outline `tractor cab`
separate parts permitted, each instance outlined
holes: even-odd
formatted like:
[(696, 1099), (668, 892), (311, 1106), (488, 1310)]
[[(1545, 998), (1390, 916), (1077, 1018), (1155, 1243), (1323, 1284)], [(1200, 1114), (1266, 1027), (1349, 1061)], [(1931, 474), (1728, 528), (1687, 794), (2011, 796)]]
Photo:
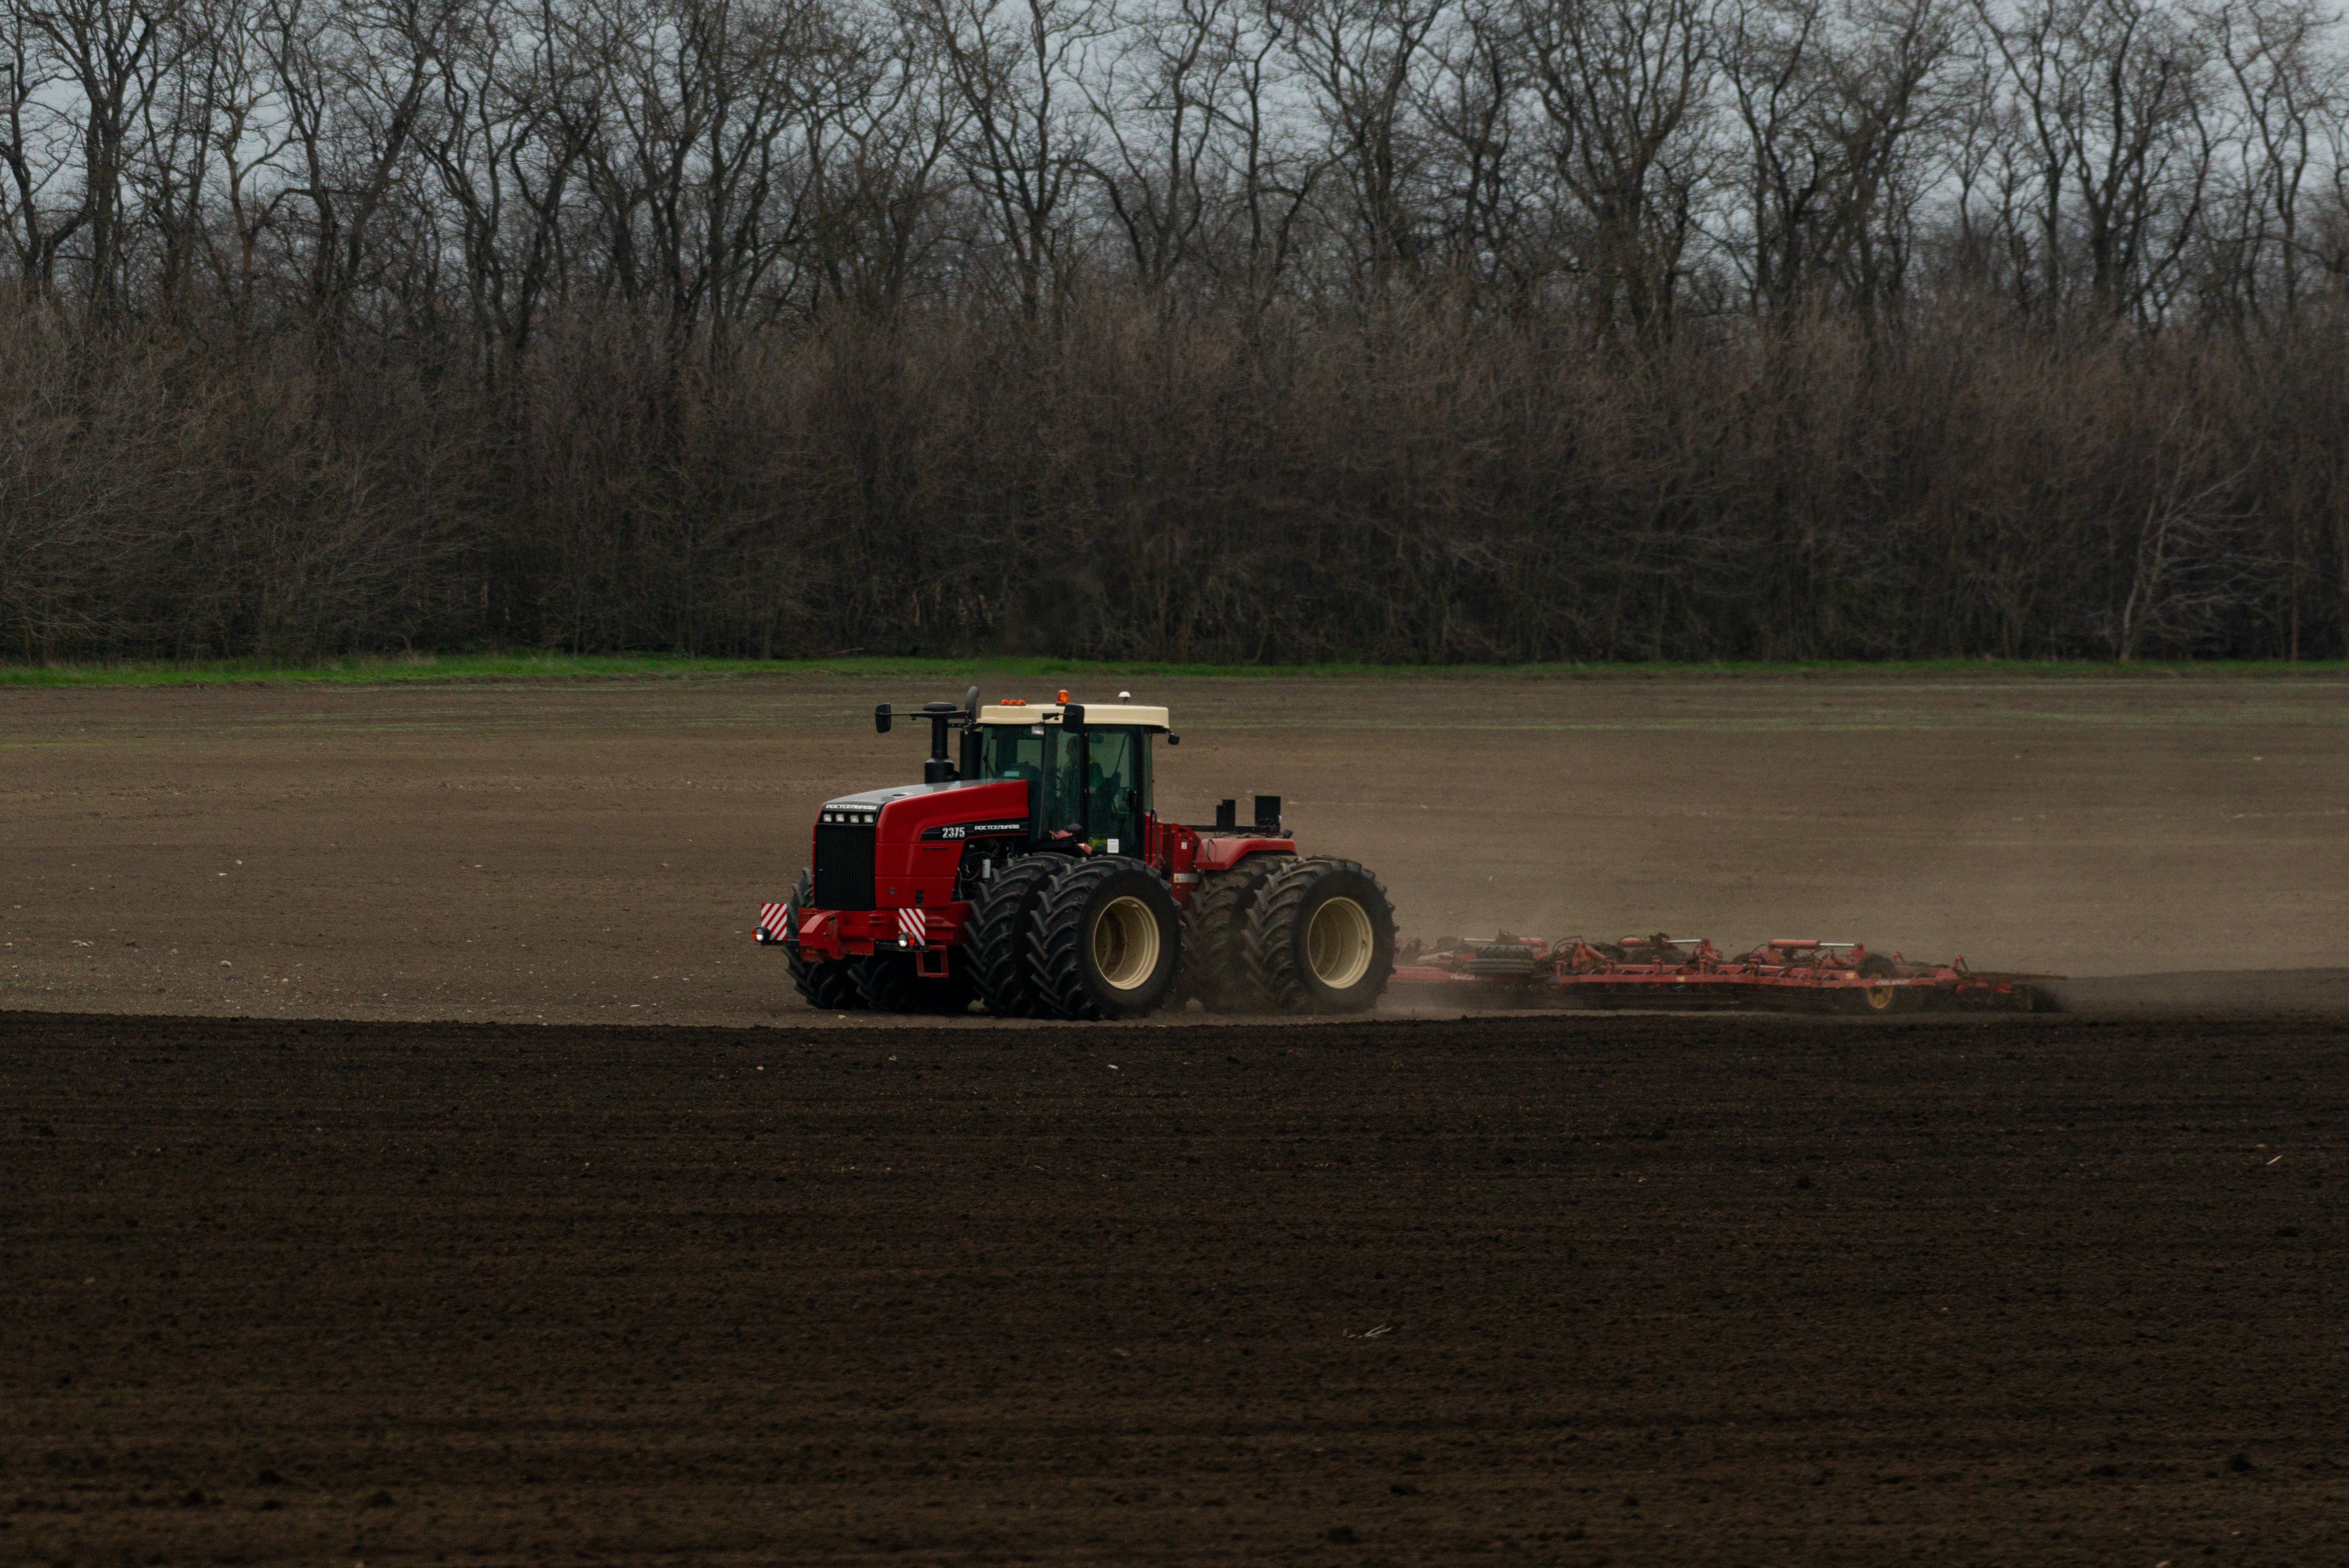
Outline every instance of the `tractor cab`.
[(1028, 785), (1031, 827), (1037, 841), (1082, 846), (1092, 852), (1147, 857), (1146, 837), (1154, 815), (1151, 758), (1152, 736), (1169, 733), (1167, 709), (1159, 706), (1056, 703), (1032, 705), (1013, 701), (981, 708), (976, 727), (975, 768), (968, 776), (979, 781), (1020, 781)]

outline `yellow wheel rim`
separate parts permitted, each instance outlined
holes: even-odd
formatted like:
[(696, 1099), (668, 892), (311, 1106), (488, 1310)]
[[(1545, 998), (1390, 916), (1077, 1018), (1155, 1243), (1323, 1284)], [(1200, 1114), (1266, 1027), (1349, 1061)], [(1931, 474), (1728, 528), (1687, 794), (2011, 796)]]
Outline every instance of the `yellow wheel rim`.
[(1106, 985), (1116, 991), (1133, 991), (1146, 983), (1157, 967), (1162, 944), (1158, 923), (1150, 909), (1137, 898), (1123, 897), (1112, 900), (1102, 911), (1092, 929), (1092, 952), (1095, 967)]
[(1862, 994), (1865, 1006), (1868, 1011), (1880, 1012), (1892, 1011), (1898, 993), (1894, 987), (1888, 985), (1877, 984), (1869, 986)]
[(1334, 898), (1322, 904), (1312, 915), (1306, 934), (1306, 958), (1316, 980), (1333, 991), (1344, 991), (1360, 982), (1371, 966), (1375, 946), (1371, 921), (1363, 908), (1350, 898)]

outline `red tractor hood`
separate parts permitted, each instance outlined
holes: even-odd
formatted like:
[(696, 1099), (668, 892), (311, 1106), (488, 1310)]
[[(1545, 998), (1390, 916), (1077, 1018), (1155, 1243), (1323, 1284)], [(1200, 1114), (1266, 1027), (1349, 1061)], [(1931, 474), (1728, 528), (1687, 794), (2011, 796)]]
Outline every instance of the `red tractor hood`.
[(879, 843), (958, 838), (967, 835), (947, 833), (946, 829), (979, 827), (995, 830), (990, 836), (1025, 836), (1028, 830), (1028, 784), (1022, 780), (997, 780), (890, 786), (827, 801), (820, 813), (819, 823), (843, 821), (875, 825)]

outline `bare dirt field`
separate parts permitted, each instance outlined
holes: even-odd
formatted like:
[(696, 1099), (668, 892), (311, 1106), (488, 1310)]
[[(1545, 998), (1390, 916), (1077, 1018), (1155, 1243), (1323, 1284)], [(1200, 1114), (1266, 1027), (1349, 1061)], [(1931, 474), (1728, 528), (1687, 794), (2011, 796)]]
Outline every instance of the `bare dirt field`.
[[(1280, 792), (1308, 846), (1365, 859), (1387, 879), (1407, 936), (1671, 930), (1744, 944), (1778, 935), (1862, 940), (1923, 957), (2097, 976), (2168, 976), (2086, 990), (2091, 1005), (2158, 994), (2161, 1004), (2331, 1005), (2348, 998), (2349, 684), (2335, 680), (1965, 679), (1466, 679), (1133, 680), (1141, 697), (1172, 703), (1185, 743), (1161, 753), (1161, 806), (1203, 821), (1219, 796)], [(917, 775), (922, 737), (871, 732), (871, 703), (960, 695), (843, 678), (793, 677), (463, 686), (0, 690), (0, 1006), (116, 1012), (507, 1021), (808, 1023), (774, 956), (749, 943), (757, 903), (789, 890), (823, 797)]]
[(2349, 1379), (2342, 1281), (2349, 1051), (2332, 1023), (1536, 1018), (1291, 1026), (733, 1031), (114, 1019), (0, 1013), (0, 1561), (30, 1563), (1096, 1562), (1690, 1563), (2336, 1563), (2349, 1558)]

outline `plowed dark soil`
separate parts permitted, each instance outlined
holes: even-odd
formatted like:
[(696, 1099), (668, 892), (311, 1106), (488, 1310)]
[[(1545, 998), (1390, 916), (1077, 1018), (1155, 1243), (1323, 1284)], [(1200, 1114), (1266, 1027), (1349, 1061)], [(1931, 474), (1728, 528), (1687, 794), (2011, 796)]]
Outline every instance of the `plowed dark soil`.
[(0, 1561), (74, 1562), (1060, 1561), (1698, 1563), (2340, 1563), (2349, 1550), (2349, 1352), (2340, 1263), (2349, 1043), (2332, 1023), (1537, 1018), (1292, 1028), (740, 1032), (0, 1015)]

